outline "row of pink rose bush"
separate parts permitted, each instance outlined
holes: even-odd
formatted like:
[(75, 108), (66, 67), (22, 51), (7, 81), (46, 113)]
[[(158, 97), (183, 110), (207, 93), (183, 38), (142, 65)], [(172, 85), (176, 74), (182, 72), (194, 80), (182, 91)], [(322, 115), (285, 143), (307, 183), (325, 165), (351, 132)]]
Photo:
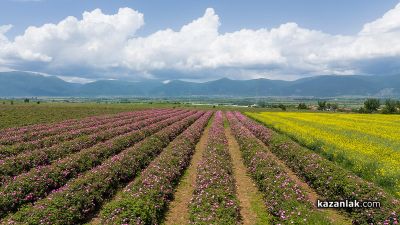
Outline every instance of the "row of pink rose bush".
[(100, 224), (158, 224), (162, 222), (167, 205), (171, 201), (176, 186), (184, 171), (189, 165), (197, 143), (202, 135), (204, 128), (207, 124), (212, 114), (211, 112), (207, 112), (184, 132), (179, 136), (144, 170), (140, 176), (129, 184), (117, 195), (116, 199), (110, 202), (103, 207), (100, 213)]
[(222, 111), (218, 111), (215, 116), (209, 131), (206, 149), (204, 150), (202, 158), (197, 167), (197, 174), (195, 188), (190, 206), (190, 224), (239, 224), (241, 219), (240, 213), (239, 202), (236, 195), (236, 189), (232, 161), (229, 151), (227, 139), (225, 133)]
[(27, 127), (23, 127), (16, 131), (7, 132), (6, 130), (0, 131), (1, 135), (0, 136), (0, 144), (4, 145), (8, 145), (13, 144), (18, 142), (27, 141), (40, 138), (45, 136), (49, 136), (55, 133), (59, 133), (61, 132), (79, 128), (88, 124), (111, 119), (118, 118), (131, 117), (143, 113), (143, 111), (137, 111), (133, 112), (127, 112), (114, 115), (100, 116), (89, 117), (81, 120), (71, 120), (53, 124), (40, 124)]
[(20, 175), (9, 181), (4, 185), (0, 187), (0, 217), (26, 203), (35, 201), (45, 196), (51, 191), (60, 187), (67, 183), (70, 179), (75, 178), (80, 174), (93, 168), (99, 165), (110, 157), (119, 153), (125, 149), (168, 126), (187, 117), (193, 117), (195, 112), (191, 111), (183, 114), (172, 116), (168, 119), (153, 124), (149, 124), (145, 127), (139, 130), (133, 131), (127, 134), (117, 138), (84, 150), (63, 159), (57, 161), (50, 165), (35, 168), (27, 173)]
[(7, 217), (2, 222), (6, 224), (78, 224), (87, 221), (101, 206), (105, 201), (113, 196), (118, 189), (133, 179), (175, 138), (205, 113), (203, 112), (198, 112), (185, 118), (182, 118), (177, 122), (165, 128), (153, 135), (107, 160), (97, 167), (83, 174), (59, 189), (54, 191), (45, 198), (38, 201), (33, 205), (21, 208), (18, 212)]
[(171, 114), (166, 114), (142, 120), (119, 127), (113, 127), (103, 131), (87, 136), (83, 136), (73, 140), (55, 145), (49, 148), (37, 149), (19, 154), (15, 156), (6, 158), (0, 161), (0, 182), (4, 182), (12, 177), (27, 171), (35, 167), (49, 164), (56, 160), (90, 147), (108, 140), (144, 127), (148, 125), (168, 118), (172, 116), (181, 114), (184, 111), (178, 111)]
[[(49, 129), (52, 127), (63, 126), (67, 124), (71, 124), (71, 125), (79, 122), (82, 121), (82, 120), (75, 119), (68, 119), (70, 120), (66, 120), (59, 122), (40, 124), (36, 124), (18, 127), (13, 127), (7, 128), (0, 130), (0, 135), (11, 135), (9, 136), (16, 135), (22, 135), (26, 134), (30, 132), (35, 132), (43, 130)], [(122, 114), (127, 112), (125, 112), (113, 115), (107, 115), (93, 116), (87, 117), (83, 120), (89, 120), (101, 119)]]
[(76, 129), (84, 128), (85, 127), (98, 124), (109, 121), (115, 121), (115, 119), (121, 119), (130, 118), (143, 113), (141, 112), (133, 112), (131, 113), (130, 113), (108, 117), (103, 118), (99, 118), (85, 119), (72, 124), (66, 124), (58, 125), (51, 127), (48, 129), (46, 129), (38, 131), (31, 131), (23, 135), (14, 136), (12, 140), (8, 139), (6, 144), (11, 144), (30, 141), (33, 140), (37, 140), (42, 138), (51, 136)]
[(143, 116), (123, 118), (113, 118), (112, 120), (102, 121), (98, 121), (95, 123), (91, 123), (81, 128), (77, 129), (72, 129), (68, 131), (59, 132), (59, 133), (46, 137), (24, 142), (22, 141), (18, 143), (12, 145), (0, 146), (0, 157), (3, 158), (15, 155), (27, 151), (40, 148), (50, 147), (54, 145), (62, 142), (71, 140), (77, 137), (92, 134), (97, 132), (115, 127), (122, 126), (133, 122), (142, 119), (146, 119), (147, 115)]
[(0, 135), (2, 134), (9, 133), (22, 134), (34, 131), (38, 131), (48, 129), (51, 127), (60, 126), (62, 126), (66, 124), (71, 124), (78, 123), (83, 120), (103, 119), (115, 116), (133, 113), (131, 112), (121, 112), (119, 113), (113, 114), (99, 115), (91, 116), (81, 119), (72, 119), (64, 120), (60, 122), (56, 122), (40, 124), (35, 124), (18, 127), (13, 127), (7, 128), (0, 130)]
[(112, 116), (112, 115), (108, 116), (104, 116), (104, 118), (100, 117), (86, 121), (86, 119), (80, 120), (75, 124), (72, 126), (64, 126), (60, 128), (54, 128), (40, 132), (33, 132), (23, 136), (24, 140), (24, 141), (35, 140), (45, 137), (53, 136), (62, 132), (80, 129), (86, 127), (90, 126), (93, 124), (99, 124), (107, 122), (117, 121), (123, 119), (132, 118), (137, 117), (144, 116), (150, 113), (161, 113), (165, 111), (171, 111), (171, 109), (151, 109), (149, 110), (143, 110), (130, 112), (122, 113)]
[(300, 145), (286, 136), (276, 132), (250, 119), (236, 111), (236, 116), (246, 127), (269, 147), (271, 151), (293, 171), (305, 181), (324, 199), (331, 200), (361, 200), (380, 201), (381, 208), (346, 208), (341, 211), (353, 219), (353, 224), (398, 224), (400, 219), (400, 201), (383, 190), (379, 187), (358, 177), (349, 171), (330, 161), (311, 150)]
[[(42, 148), (47, 148), (52, 146), (63, 142), (72, 140), (79, 137), (86, 136), (102, 131), (130, 124), (130, 123), (150, 118), (160, 113), (161, 112), (155, 110), (153, 111), (148, 111), (145, 113), (141, 113), (142, 115), (131, 116), (123, 117), (119, 117), (102, 121), (98, 121), (95, 123), (91, 123), (87, 124), (80, 129), (72, 129), (68, 131), (63, 131), (48, 137), (40, 138), (32, 141), (22, 142), (12, 145), (0, 146), (0, 159), (3, 159), (7, 157), (14, 156), (23, 152), (37, 149)], [(162, 113), (169, 113), (164, 111)]]
[(270, 214), (273, 215), (272, 224), (332, 224), (325, 216), (324, 214), (314, 208), (308, 197), (306, 192), (289, 176), (283, 166), (278, 163), (269, 151), (267, 147), (252, 134), (235, 116), (232, 112), (228, 112), (227, 117), (232, 131), (240, 147), (244, 163), (247, 167), (250, 175), (255, 182), (258, 188), (263, 195), (266, 207)]
[(120, 120), (132, 118), (145, 115), (153, 112), (162, 111), (164, 110), (144, 110), (140, 111), (137, 111), (109, 116), (102, 118), (101, 117), (82, 119), (75, 123), (69, 124), (56, 125), (52, 127), (38, 131), (31, 131), (24, 134), (12, 135), (2, 135), (0, 139), (0, 144), (4, 146), (16, 144), (25, 142), (41, 140), (41, 139), (68, 132), (81, 129), (92, 126), (103, 124), (109, 122), (114, 122)]

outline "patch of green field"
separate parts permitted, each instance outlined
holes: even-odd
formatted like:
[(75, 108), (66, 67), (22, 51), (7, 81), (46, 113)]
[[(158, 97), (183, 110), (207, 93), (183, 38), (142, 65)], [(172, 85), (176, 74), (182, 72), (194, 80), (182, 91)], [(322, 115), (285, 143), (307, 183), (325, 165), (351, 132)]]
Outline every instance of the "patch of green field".
[(150, 108), (173, 107), (171, 104), (107, 104), (85, 103), (43, 103), (39, 104), (33, 103), (19, 103), (17, 102), (12, 105), (10, 103), (6, 104), (0, 104), (0, 129), (23, 126), (32, 124), (56, 122), (69, 119), (77, 119), (90, 116), (108, 114), (113, 114), (126, 111), (130, 111)]
[(162, 108), (166, 107), (171, 108), (184, 108), (202, 110), (215, 110), (230, 111), (234, 110), (243, 112), (246, 111), (256, 112), (265, 111), (276, 111), (276, 109), (255, 108), (245, 107), (238, 107), (227, 105), (216, 105), (211, 103), (207, 104), (194, 104), (182, 102), (167, 102), (169, 101), (151, 102), (147, 101), (130, 103), (107, 102), (103, 101), (97, 102), (92, 101), (82, 102), (41, 101), (38, 105), (36, 100), (32, 100), (28, 103), (24, 103), (22, 99), (18, 100), (0, 100), (0, 129), (12, 127), (17, 127), (35, 124), (56, 122), (69, 119), (77, 119), (95, 115), (112, 114), (121, 112), (145, 109), (154, 108)]

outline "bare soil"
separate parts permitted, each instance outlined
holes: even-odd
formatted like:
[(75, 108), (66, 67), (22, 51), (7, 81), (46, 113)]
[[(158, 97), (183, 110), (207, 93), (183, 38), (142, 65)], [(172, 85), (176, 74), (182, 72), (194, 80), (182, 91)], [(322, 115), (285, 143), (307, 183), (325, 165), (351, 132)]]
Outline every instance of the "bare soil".
[[(307, 193), (308, 198), (313, 204), (315, 206), (318, 199), (322, 199), (309, 185), (298, 177), (290, 168), (286, 166), (286, 164), (272, 153), (268, 151), (268, 156), (282, 167), (290, 178)], [(340, 214), (337, 210), (333, 209), (320, 209), (334, 224), (347, 225), (351, 225), (352, 221), (344, 215)], [(265, 144), (263, 143), (260, 141), (261, 144)]]
[(169, 209), (166, 215), (165, 219), (164, 224), (169, 225), (178, 225), (189, 224), (189, 204), (191, 200), (193, 192), (195, 188), (197, 173), (197, 165), (200, 161), (207, 144), (207, 139), (209, 131), (209, 126), (207, 126), (200, 140), (196, 146), (195, 152), (192, 158), (191, 163), (185, 172), (180, 182), (174, 195), (174, 199), (169, 205)]
[(227, 137), (230, 152), (232, 159), (234, 174), (236, 180), (237, 192), (237, 196), (240, 202), (240, 211), (242, 218), (242, 222), (244, 225), (263, 224), (269, 224), (269, 220), (271, 217), (268, 213), (262, 199), (263, 199), (262, 194), (258, 190), (251, 178), (247, 173), (247, 169), (243, 163), (239, 146), (237, 142), (231, 132), (230, 127), (225, 127), (225, 133)]

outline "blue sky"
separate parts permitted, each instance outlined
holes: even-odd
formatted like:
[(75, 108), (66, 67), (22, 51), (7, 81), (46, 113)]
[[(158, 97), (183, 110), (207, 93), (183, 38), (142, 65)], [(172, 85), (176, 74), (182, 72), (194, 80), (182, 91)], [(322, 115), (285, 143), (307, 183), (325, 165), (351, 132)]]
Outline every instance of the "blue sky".
[(220, 32), (231, 32), (243, 28), (257, 29), (274, 27), (287, 22), (295, 22), (301, 26), (322, 31), (333, 34), (353, 34), (359, 31), (362, 25), (379, 17), (395, 6), (398, 0), (387, 0), (383, 1), (369, 0), (295, 0), (249, 0), (245, 1), (213, 0), (203, 0), (199, 1), (191, 0), (172, 0), (168, 1), (156, 0), (86, 0), (82, 1), (66, 0), (2, 0), (0, 4), (0, 24), (13, 24), (14, 28), (9, 33), (10, 37), (20, 34), (29, 26), (38, 26), (50, 22), (55, 23), (69, 16), (80, 17), (83, 11), (90, 11), (99, 7), (105, 13), (110, 14), (115, 13), (120, 7), (129, 7), (142, 12), (145, 16), (146, 25), (138, 34), (148, 34), (161, 29), (168, 28), (178, 29), (179, 27), (203, 14), (205, 9), (209, 7), (214, 8), (216, 12), (221, 18), (222, 26)]
[[(113, 78), (134, 80), (147, 78), (162, 79), (211, 80), (223, 76), (235, 79), (246, 79), (260, 77), (275, 79), (295, 79), (306, 76), (329, 74), (391, 74), (400, 72), (397, 62), (400, 54), (399, 32), (400, 22), (398, 0), (373, 1), (351, 0), (327, 0), (233, 1), (223, 0), (185, 1), (87, 0), (83, 1), (63, 0), (2, 0), (0, 4), (0, 70), (25, 70), (95, 79)], [(37, 28), (23, 35), (29, 25)], [(85, 11), (89, 13), (89, 19), (85, 20), (82, 15)], [(68, 16), (73, 16), (76, 20), (67, 20)], [(91, 30), (98, 30), (91, 36)]]

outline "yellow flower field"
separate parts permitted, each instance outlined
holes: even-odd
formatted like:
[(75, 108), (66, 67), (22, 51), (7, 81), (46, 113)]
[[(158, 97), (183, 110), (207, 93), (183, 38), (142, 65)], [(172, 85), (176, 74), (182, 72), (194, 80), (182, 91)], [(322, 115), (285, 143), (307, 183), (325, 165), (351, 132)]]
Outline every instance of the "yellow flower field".
[(263, 112), (261, 113), (246, 113), (251, 117), (264, 123), (268, 126), (285, 133), (304, 145), (319, 152), (326, 157), (353, 171), (360, 176), (375, 183), (400, 196), (400, 116), (396, 115), (366, 114), (317, 113), (277, 112)]

